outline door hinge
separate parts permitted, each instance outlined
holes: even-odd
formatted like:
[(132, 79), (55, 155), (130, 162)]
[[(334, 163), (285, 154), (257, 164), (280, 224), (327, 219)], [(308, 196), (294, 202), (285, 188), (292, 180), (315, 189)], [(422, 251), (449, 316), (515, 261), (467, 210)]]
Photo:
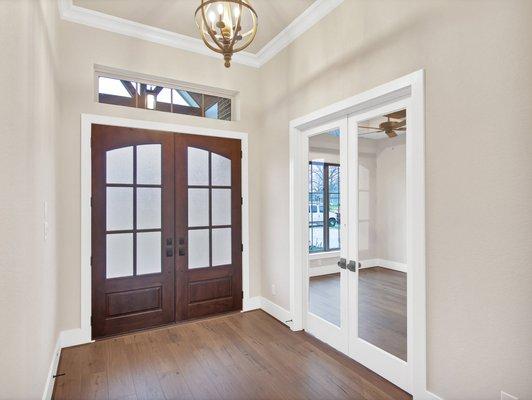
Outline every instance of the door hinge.
[(242, 300), (244, 297), (244, 293), (242, 290), (241, 295)]
[(90, 265), (92, 268), (93, 262), (93, 258), (91, 254), (90, 259)]
[(93, 326), (93, 317), (91, 314), (90, 321), (90, 325)]
[(243, 244), (241, 244), (241, 252), (243, 252), (244, 248)]
[(243, 153), (244, 152), (240, 151), (241, 160), (243, 157)]
[(93, 198), (91, 195), (90, 200), (90, 205), (92, 208), (93, 204)]
[(241, 197), (241, 205), (243, 205), (243, 197)]

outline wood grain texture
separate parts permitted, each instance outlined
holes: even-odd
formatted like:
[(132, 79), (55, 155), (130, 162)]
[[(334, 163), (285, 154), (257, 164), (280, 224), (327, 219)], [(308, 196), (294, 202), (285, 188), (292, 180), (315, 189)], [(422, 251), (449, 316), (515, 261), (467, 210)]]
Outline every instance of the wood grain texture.
[[(376, 346), (406, 361), (407, 355), (407, 296), (406, 277), (405, 273), (381, 267), (373, 267), (359, 270), (359, 337)], [(338, 326), (340, 325), (340, 274), (331, 274), (310, 278), (309, 286), (310, 296), (310, 312)]]
[(303, 332), (293, 332), (261, 310), (244, 313), (239, 313), (176, 325), (99, 341), (86, 345), (63, 349), (58, 370), (66, 375), (56, 378), (53, 398), (57, 400), (68, 399), (300, 399), (361, 399), (394, 400), (411, 399), (411, 396), (369, 370)]

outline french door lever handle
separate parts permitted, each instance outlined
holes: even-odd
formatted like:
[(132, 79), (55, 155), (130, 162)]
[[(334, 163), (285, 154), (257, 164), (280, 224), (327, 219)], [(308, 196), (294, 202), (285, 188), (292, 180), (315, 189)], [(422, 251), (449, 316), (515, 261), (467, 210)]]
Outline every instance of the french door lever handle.
[(344, 258), (340, 258), (340, 259), (337, 264), (341, 269), (346, 269), (346, 259)]
[(354, 261), (350, 260), (348, 264), (347, 263), (347, 268), (349, 271), (356, 272), (357, 267), (357, 263)]

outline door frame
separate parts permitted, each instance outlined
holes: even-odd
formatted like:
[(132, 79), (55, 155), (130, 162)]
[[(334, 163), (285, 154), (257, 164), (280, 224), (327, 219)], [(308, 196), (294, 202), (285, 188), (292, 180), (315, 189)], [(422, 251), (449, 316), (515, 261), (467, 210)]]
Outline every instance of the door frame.
[(309, 168), (305, 163), (308, 148), (304, 148), (303, 133), (311, 128), (343, 117), (364, 112), (404, 99), (410, 99), (409, 130), (412, 151), (408, 156), (411, 167), (407, 172), (407, 178), (411, 183), (411, 190), (408, 196), (407, 208), (411, 211), (410, 231), (411, 239), (407, 244), (407, 253), (413, 255), (409, 262), (412, 286), (411, 290), (413, 298), (412, 329), (409, 333), (409, 343), (413, 345), (408, 350), (411, 355), (412, 381), (410, 385), (414, 398), (426, 398), (432, 396), (427, 390), (426, 290), (425, 200), (425, 73), (422, 69), (328, 106), (291, 121), (289, 126), (290, 150), (290, 198), (289, 202), (290, 218), (289, 222), (290, 272), (290, 308), (292, 321), (291, 329), (296, 331), (305, 329), (306, 299), (304, 285), (307, 277), (306, 259), (308, 252), (308, 227), (303, 224), (306, 219), (306, 211), (303, 207), (308, 196), (307, 189), (304, 185)]
[(248, 133), (242, 132), (216, 129), (168, 123), (123, 118), (92, 114), (81, 114), (81, 141), (80, 145), (81, 155), (81, 194), (80, 198), (81, 220), (81, 238), (80, 247), (81, 251), (80, 266), (80, 301), (81, 329), (77, 333), (76, 337), (68, 338), (69, 345), (76, 345), (92, 342), (91, 331), (91, 253), (91, 207), (90, 203), (92, 190), (91, 183), (91, 133), (93, 124), (162, 131), (170, 134), (175, 133), (237, 139), (241, 140), (242, 159), (241, 163), (242, 195), (243, 199), (242, 210), (242, 241), (243, 245), (242, 260), (242, 284), (243, 296), (242, 312), (253, 308), (250, 300), (249, 235), (249, 198), (248, 165)]

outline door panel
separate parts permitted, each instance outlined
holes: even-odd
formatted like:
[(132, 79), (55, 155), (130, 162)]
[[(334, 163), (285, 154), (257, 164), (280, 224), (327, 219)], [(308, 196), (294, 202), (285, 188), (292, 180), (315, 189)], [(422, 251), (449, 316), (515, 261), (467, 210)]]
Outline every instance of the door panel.
[[(161, 132), (97, 125), (93, 125), (91, 142), (92, 158), (92, 334), (95, 338), (163, 324), (174, 320), (174, 257), (172, 247), (174, 236), (174, 211), (173, 207), (174, 185), (174, 145), (172, 136)], [(170, 252), (162, 251), (169, 244)]]
[(240, 140), (188, 135), (178, 135), (175, 142), (176, 208), (176, 232), (178, 240), (177, 275), (178, 286), (176, 300), (177, 320), (199, 317), (215, 313), (241, 309), (242, 305), (241, 200), (241, 145)]

